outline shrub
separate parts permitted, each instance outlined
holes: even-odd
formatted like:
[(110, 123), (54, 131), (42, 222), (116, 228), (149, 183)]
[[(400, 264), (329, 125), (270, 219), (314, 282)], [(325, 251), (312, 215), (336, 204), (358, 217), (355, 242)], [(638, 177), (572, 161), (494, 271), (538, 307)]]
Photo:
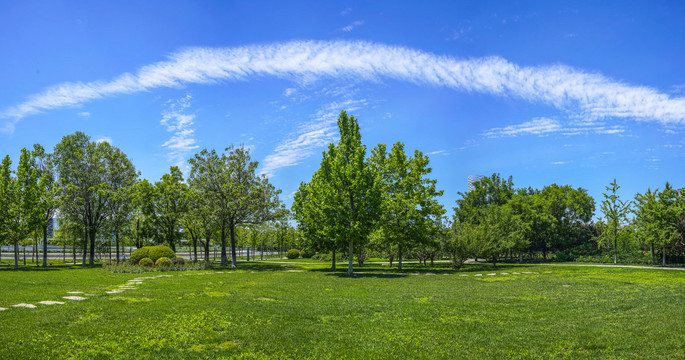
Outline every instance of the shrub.
[(168, 267), (172, 265), (172, 260), (167, 257), (161, 257), (154, 263), (158, 266), (163, 267)]
[(169, 259), (177, 257), (174, 251), (170, 248), (166, 246), (162, 245), (158, 245), (156, 246), (150, 247), (149, 254), (151, 259), (155, 262), (160, 258), (165, 257)]
[(315, 251), (314, 250), (309, 248), (306, 248), (302, 250), (300, 254), (302, 258), (311, 258), (315, 255)]
[(296, 259), (300, 257), (300, 251), (297, 249), (291, 249), (286, 253), (286, 257), (289, 259)]
[(171, 259), (171, 260), (174, 265), (184, 265), (185, 263), (184, 259), (181, 257), (179, 256), (177, 256)]
[(131, 264), (135, 265), (139, 264), (141, 259), (146, 258), (150, 258), (149, 253), (149, 248), (151, 247), (143, 247), (136, 250), (131, 253), (130, 260)]
[(142, 266), (150, 266), (154, 264), (154, 262), (149, 257), (145, 257), (140, 260), (138, 264)]

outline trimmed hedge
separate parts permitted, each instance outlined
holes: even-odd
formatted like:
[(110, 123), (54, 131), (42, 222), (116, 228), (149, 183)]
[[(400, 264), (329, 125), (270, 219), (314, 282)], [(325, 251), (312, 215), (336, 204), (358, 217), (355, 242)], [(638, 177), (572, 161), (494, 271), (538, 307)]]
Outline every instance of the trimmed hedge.
[(150, 258), (146, 257), (140, 260), (138, 264), (142, 266), (150, 266), (154, 264), (154, 263)]
[(172, 265), (172, 260), (167, 257), (160, 257), (155, 263), (157, 266), (168, 267)]
[(286, 256), (289, 259), (296, 259), (300, 257), (300, 251), (297, 249), (291, 249), (287, 251)]
[(139, 263), (141, 259), (146, 258), (150, 258), (154, 263), (160, 258), (165, 257), (170, 259), (176, 257), (174, 251), (168, 247), (163, 245), (159, 245), (155, 246), (146, 246), (138, 249), (132, 252), (130, 262), (135, 265)]

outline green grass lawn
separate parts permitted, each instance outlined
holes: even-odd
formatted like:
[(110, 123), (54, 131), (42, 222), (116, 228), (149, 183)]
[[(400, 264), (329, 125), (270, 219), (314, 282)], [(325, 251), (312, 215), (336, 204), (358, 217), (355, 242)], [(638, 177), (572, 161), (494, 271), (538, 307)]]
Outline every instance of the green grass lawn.
[[(98, 268), (55, 267), (48, 270), (28, 269), (22, 271), (0, 270), (0, 307), (44, 300), (62, 300), (68, 304), (25, 309), (11, 308), (0, 313), (0, 358), (277, 358), (312, 359), (517, 358), (571, 359), (578, 358), (685, 358), (685, 272), (641, 269), (501, 265), (495, 269), (486, 265), (471, 265), (458, 272), (451, 271), (446, 263), (430, 269), (409, 263), (402, 274), (381, 265), (360, 268), (356, 278), (327, 271), (324, 265), (241, 263), (238, 270), (218, 269), (185, 273), (162, 273), (175, 276), (144, 280), (136, 289), (107, 296), (103, 293), (136, 278), (161, 274), (113, 274)], [(79, 303), (60, 299), (73, 290), (100, 295)]]

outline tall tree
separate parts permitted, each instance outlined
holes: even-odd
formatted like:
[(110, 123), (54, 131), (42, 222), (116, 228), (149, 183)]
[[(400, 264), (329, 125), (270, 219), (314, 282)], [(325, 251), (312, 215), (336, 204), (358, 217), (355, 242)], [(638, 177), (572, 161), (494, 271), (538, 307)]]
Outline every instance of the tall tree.
[[(8, 190), (5, 195), (8, 195), (8, 213), (7, 230), (10, 243), (14, 245), (15, 263), (15, 269), (18, 268), (18, 263), (19, 259), (18, 248), (19, 243), (25, 241), (30, 234), (37, 228), (39, 215), (38, 210), (38, 173), (33, 164), (33, 157), (31, 152), (25, 148), (22, 148), (20, 158), (16, 172), (16, 179), (10, 178)], [(7, 156), (6, 162), (3, 162), (3, 168), (12, 165)], [(3, 176), (5, 172), (3, 169)]]
[(14, 202), (14, 183), (15, 179), (12, 178), (11, 163), (10, 157), (8, 155), (3, 158), (0, 168), (0, 247), (7, 242), (8, 246), (10, 242), (10, 236), (11, 234), (9, 230), (11, 223), (11, 216), (12, 212), (10, 208)]
[(60, 210), (61, 214), (78, 218), (83, 222), (84, 235), (83, 250), (83, 265), (86, 265), (86, 257), (90, 246), (89, 264), (93, 265), (95, 257), (95, 241), (98, 232), (109, 215), (111, 194), (108, 190), (109, 177), (111, 173), (108, 169), (105, 154), (113, 149), (107, 142), (91, 142), (89, 137), (80, 131), (64, 137), (55, 147), (53, 154), (60, 185)]
[(116, 251), (116, 261), (120, 262), (120, 236), (125, 226), (131, 222), (134, 209), (134, 189), (138, 176), (136, 169), (125, 154), (117, 148), (111, 146), (104, 154), (106, 165), (107, 174), (105, 191), (107, 191), (109, 196), (108, 223), (110, 229), (114, 235)]
[(634, 223), (639, 238), (652, 246), (652, 255), (654, 263), (654, 246), (660, 246), (662, 251), (662, 265), (666, 266), (666, 259), (667, 249), (675, 245), (678, 240), (684, 235), (679, 233), (679, 228), (685, 215), (685, 209), (682, 205), (683, 201), (679, 197), (681, 193), (672, 188), (672, 186), (667, 182), (664, 188), (660, 193), (658, 190), (652, 191), (648, 189), (646, 193), (642, 194), (638, 193), (635, 197), (636, 202)]
[(147, 215), (151, 218), (159, 236), (172, 250), (176, 251), (176, 243), (181, 235), (181, 221), (187, 209), (187, 186), (183, 181), (183, 176), (180, 170), (177, 166), (171, 166), (169, 173), (163, 175), (160, 181), (156, 182), (154, 186), (145, 188), (147, 192), (144, 208)]
[(48, 232), (50, 224), (54, 217), (59, 204), (59, 196), (58, 192), (59, 186), (56, 182), (54, 166), (50, 155), (46, 153), (43, 147), (39, 144), (35, 144), (33, 153), (34, 165), (39, 178), (37, 186), (37, 193), (38, 199), (37, 208), (37, 222), (42, 230), (43, 240), (43, 266), (47, 267)]
[(614, 264), (617, 264), (618, 245), (620, 232), (624, 231), (626, 225), (628, 221), (627, 217), (631, 210), (631, 202), (621, 201), (617, 192), (620, 187), (615, 180), (606, 187), (607, 192), (603, 193), (604, 198), (600, 208), (605, 218), (605, 223), (602, 229), (602, 237), (612, 243), (614, 251)]
[(390, 154), (386, 153), (386, 146), (382, 143), (373, 149), (369, 161), (371, 170), (376, 174), (382, 197), (379, 225), (382, 233), (381, 238), (397, 246), (398, 252), (398, 269), (402, 270), (403, 251), (407, 250), (420, 245), (428, 245), (437, 231), (436, 223), (446, 211), (437, 201), (437, 197), (442, 196), (443, 192), (436, 189), (436, 180), (427, 178), (432, 170), (428, 165), (429, 161), (427, 156), (416, 149), (413, 156), (408, 157), (404, 151), (404, 144), (398, 142), (393, 145)]
[(221, 266), (227, 266), (228, 262), (226, 251), (226, 240), (227, 230), (230, 235), (232, 260), (232, 267), (237, 267), (235, 234), (236, 226), (244, 224), (257, 224), (274, 219), (281, 208), (281, 203), (278, 197), (280, 190), (276, 190), (264, 175), (257, 176), (256, 171), (259, 162), (250, 160), (249, 151), (243, 147), (231, 147), (224, 150), (230, 153), (218, 154), (214, 149), (210, 150), (204, 149), (189, 160), (191, 165), (190, 184), (202, 190), (206, 196), (213, 211), (221, 236)]
[(580, 188), (575, 189), (568, 185), (562, 186), (555, 184), (544, 187), (540, 195), (553, 220), (544, 230), (545, 238), (546, 242), (543, 251), (545, 258), (548, 251), (556, 251), (566, 249), (577, 244), (581, 238), (582, 227), (590, 221), (594, 213), (595, 207), (594, 199), (587, 192), (587, 190)]
[(315, 174), (309, 186), (307, 197), (310, 205), (318, 204), (321, 209), (322, 220), (325, 224), (323, 233), (337, 240), (336, 244), (345, 243), (348, 248), (348, 274), (353, 274), (354, 245), (361, 246), (366, 243), (370, 234), (373, 230), (380, 214), (381, 194), (376, 178), (366, 159), (366, 147), (362, 145), (359, 125), (355, 118), (342, 111), (337, 121), (339, 129), (340, 137), (338, 144), (329, 144), (328, 151), (323, 153), (320, 169)]

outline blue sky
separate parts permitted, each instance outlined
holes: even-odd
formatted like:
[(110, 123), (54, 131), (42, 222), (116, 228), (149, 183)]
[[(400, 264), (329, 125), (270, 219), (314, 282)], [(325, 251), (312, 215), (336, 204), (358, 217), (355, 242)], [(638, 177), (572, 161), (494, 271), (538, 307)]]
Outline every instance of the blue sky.
[(19, 150), (38, 142), (50, 149), (65, 135), (81, 130), (96, 140), (109, 141), (127, 153), (144, 177), (155, 182), (174, 164), (187, 171), (185, 160), (204, 147), (222, 149), (232, 144), (249, 146), (260, 167), (283, 192), (283, 200), (289, 205), (300, 181), (307, 181), (319, 165), (322, 149), (337, 138), (336, 117), (343, 108), (359, 119), (363, 140), (369, 149), (379, 143), (404, 142), (408, 150), (418, 149), (429, 155), (438, 186), (446, 192), (441, 201), (450, 211), (460, 192), (466, 191), (467, 175), (500, 173), (513, 176), (515, 186), (540, 188), (553, 182), (586, 188), (599, 203), (606, 184), (617, 178), (624, 199), (669, 181), (677, 187), (684, 186), (685, 130), (685, 5), (681, 2), (434, 2), (430, 4), (389, 1), (272, 2), (84, 1), (5, 1), (0, 3), (0, 154), (18, 158)]

